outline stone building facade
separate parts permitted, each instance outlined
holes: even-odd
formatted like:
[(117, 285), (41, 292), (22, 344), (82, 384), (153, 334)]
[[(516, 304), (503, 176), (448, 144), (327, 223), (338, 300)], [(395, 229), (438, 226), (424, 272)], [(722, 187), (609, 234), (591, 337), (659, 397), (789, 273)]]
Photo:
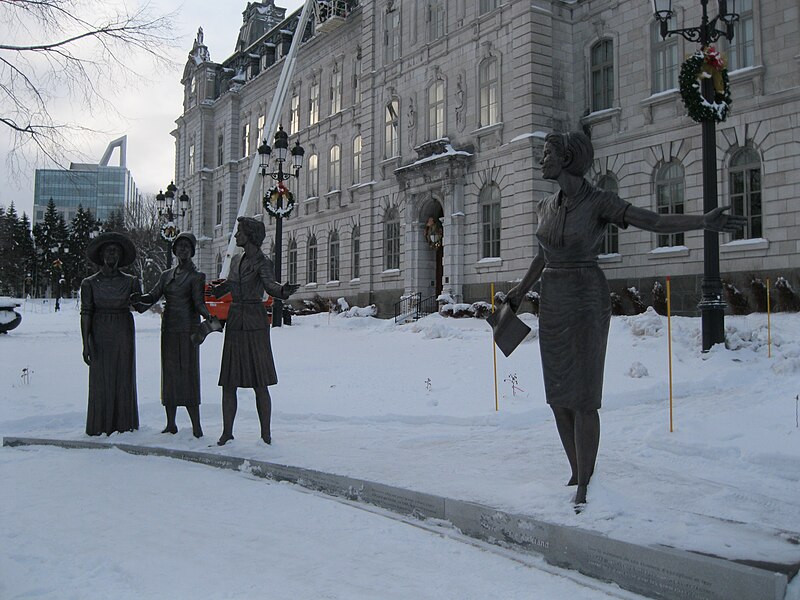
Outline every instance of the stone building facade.
[[(702, 206), (701, 128), (686, 115), (676, 86), (680, 64), (698, 45), (676, 36), (660, 40), (650, 3), (629, 0), (551, 1), (474, 0), (354, 0), (319, 4), (342, 5), (344, 16), (307, 27), (281, 120), (292, 146), (297, 139), (306, 149), (304, 170), (288, 183), (297, 199), (293, 213), (283, 221), (282, 277), (302, 284), (297, 297), (344, 297), (353, 305), (377, 304), (386, 317), (403, 294), (419, 292), (425, 297), (447, 292), (460, 301), (489, 300), (490, 283), (505, 290), (523, 275), (536, 251), (536, 202), (555, 189), (540, 177), (538, 166), (545, 134), (552, 130), (590, 129), (597, 155), (589, 179), (638, 206), (665, 212), (700, 214)], [(750, 219), (741, 239), (720, 236), (721, 277), (746, 289), (752, 276), (787, 279), (796, 289), (800, 287), (800, 53), (798, 4), (784, 0), (737, 1), (741, 15), (732, 44), (720, 44), (728, 55), (733, 107), (729, 118), (717, 126), (717, 178), (720, 205), (731, 204)], [(275, 133), (263, 131), (264, 119), (299, 18), (265, 0), (247, 4), (235, 53), (220, 64), (212, 61), (199, 31), (184, 72), (185, 110), (177, 120), (175, 182), (194, 199), (188, 220), (199, 241), (198, 266), (208, 274), (218, 274), (259, 143)], [(703, 270), (703, 232), (660, 237), (641, 230), (609, 230), (601, 262), (613, 289), (637, 287), (647, 302), (654, 282), (672, 276), (676, 312), (696, 313)], [(687, 0), (678, 0), (674, 28), (699, 24), (699, 6)], [(267, 228), (266, 251), (274, 244), (275, 220), (263, 213)]]

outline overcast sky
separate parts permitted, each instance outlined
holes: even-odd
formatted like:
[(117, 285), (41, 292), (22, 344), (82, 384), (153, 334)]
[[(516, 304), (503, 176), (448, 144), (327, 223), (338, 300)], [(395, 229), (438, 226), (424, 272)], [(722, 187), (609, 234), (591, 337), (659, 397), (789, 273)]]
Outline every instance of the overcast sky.
[[(174, 139), (170, 134), (182, 110), (182, 87), (179, 80), (198, 27), (203, 27), (205, 43), (209, 49), (212, 61), (221, 62), (232, 54), (247, 0), (151, 0), (150, 5), (158, 14), (178, 11), (175, 19), (177, 47), (171, 54), (175, 63), (171, 69), (154, 72), (152, 68), (148, 69), (146, 81), (122, 89), (113, 97), (117, 110), (105, 111), (93, 115), (86, 121), (89, 126), (105, 133), (92, 136), (85, 148), (85, 156), (64, 157), (64, 162), (99, 162), (109, 142), (123, 135), (128, 135), (127, 164), (141, 192), (154, 193), (167, 185), (174, 175)], [(7, 159), (10, 140), (6, 132), (0, 129), (0, 205), (9, 206), (13, 200), (18, 213), (32, 214), (34, 165), (14, 179), (8, 171)], [(276, 5), (286, 8), (288, 14), (302, 6), (304, 0), (276, 0)], [(49, 168), (52, 164), (38, 164), (38, 168)], [(118, 164), (116, 152), (111, 164)]]

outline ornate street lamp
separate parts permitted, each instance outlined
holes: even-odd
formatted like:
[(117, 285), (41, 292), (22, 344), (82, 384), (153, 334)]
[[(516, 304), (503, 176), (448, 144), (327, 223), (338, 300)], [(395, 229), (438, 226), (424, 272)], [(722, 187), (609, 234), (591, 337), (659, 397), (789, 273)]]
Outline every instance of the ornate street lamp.
[[(180, 232), (180, 228), (174, 223), (178, 215), (174, 212), (177, 188), (172, 180), (167, 187), (166, 193), (160, 190), (156, 197), (158, 212), (159, 217), (165, 221), (161, 228), (161, 237), (171, 245)], [(180, 217), (184, 217), (190, 204), (190, 199), (185, 190), (178, 199), (180, 211)], [(167, 252), (167, 258), (166, 260), (167, 268), (171, 268), (172, 264), (172, 253), (170, 247)]]
[[(292, 212), (295, 203), (294, 196), (283, 183), (293, 175), (298, 178), (303, 165), (304, 150), (298, 141), (291, 150), (293, 174), (289, 172), (284, 172), (283, 165), (287, 160), (289, 154), (288, 135), (280, 125), (275, 135), (272, 148), (267, 143), (265, 139), (258, 149), (263, 191), (265, 179), (270, 178), (278, 183), (264, 192), (262, 204), (267, 213), (276, 219), (276, 238), (274, 254), (275, 281), (281, 281), (282, 247), (282, 220)], [(272, 327), (281, 327), (283, 319), (283, 301), (274, 297)], [(276, 171), (270, 171), (269, 164), (273, 156), (276, 166)]]
[[(733, 40), (735, 23), (740, 19), (735, 9), (735, 0), (718, 0), (718, 16), (709, 20), (707, 10), (708, 0), (700, 0), (702, 11), (701, 22), (698, 27), (669, 30), (668, 23), (673, 15), (672, 0), (653, 0), (654, 17), (659, 21), (662, 39), (672, 35), (680, 35), (689, 41), (699, 42), (702, 51), (690, 60), (709, 63), (711, 59), (717, 62), (714, 66), (718, 72), (725, 70), (717, 53), (709, 49), (709, 45), (723, 36), (729, 41)], [(702, 320), (702, 351), (707, 351), (715, 344), (725, 342), (724, 315), (726, 304), (723, 298), (719, 267), (719, 233), (707, 230), (704, 233), (704, 275), (702, 283), (702, 297), (699, 304)], [(703, 203), (703, 212), (706, 213), (718, 207), (715, 123), (724, 119), (727, 114), (727, 103), (719, 98), (720, 90), (715, 88), (713, 77), (702, 77), (701, 90), (703, 104), (720, 108), (715, 112), (706, 111), (701, 118), (690, 111), (690, 116), (701, 123), (702, 131)], [(724, 31), (717, 28), (720, 21), (724, 26)], [(684, 67), (680, 78), (684, 80)], [(681, 86), (682, 96), (684, 85), (683, 80)], [(721, 72), (718, 79), (722, 80)], [(725, 93), (725, 99), (730, 100)]]

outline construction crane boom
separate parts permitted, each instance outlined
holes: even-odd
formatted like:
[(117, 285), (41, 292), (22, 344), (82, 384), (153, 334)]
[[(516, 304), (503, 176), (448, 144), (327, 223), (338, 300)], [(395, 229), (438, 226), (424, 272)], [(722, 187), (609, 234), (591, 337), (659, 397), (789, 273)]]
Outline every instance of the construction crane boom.
[[(307, 24), (312, 13), (315, 9), (316, 0), (306, 0), (302, 10), (299, 22), (288, 53), (285, 58), (281, 73), (276, 87), (274, 95), (265, 119), (264, 134), (268, 135), (277, 129), (280, 113), (286, 98), (296, 62), (297, 55)], [(257, 179), (260, 169), (259, 161), (254, 158), (247, 179), (244, 194), (233, 227), (227, 250), (219, 276), (221, 278), (227, 278), (232, 258), (236, 248), (235, 234), (238, 228), (238, 218), (252, 212), (253, 199), (257, 199)]]

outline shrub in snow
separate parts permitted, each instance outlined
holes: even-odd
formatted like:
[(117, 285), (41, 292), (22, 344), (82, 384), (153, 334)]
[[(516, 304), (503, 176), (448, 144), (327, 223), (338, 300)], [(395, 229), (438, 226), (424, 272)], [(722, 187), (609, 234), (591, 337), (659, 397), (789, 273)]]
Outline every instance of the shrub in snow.
[(378, 313), (376, 305), (373, 304), (366, 307), (356, 307), (358, 306), (351, 307), (341, 313), (341, 316), (345, 318), (360, 317), (375, 317)]
[(455, 298), (447, 292), (443, 292), (436, 299), (438, 304), (442, 305), (451, 304), (455, 304)]
[(497, 291), (494, 295), (494, 300), (496, 304), (504, 304), (506, 301), (507, 297), (506, 293), (505, 293), (501, 291)]
[(627, 297), (631, 300), (633, 307), (634, 314), (640, 314), (646, 311), (647, 306), (643, 300), (640, 293), (636, 287), (630, 287), (625, 289), (625, 293)]
[(735, 285), (729, 282), (723, 282), (722, 285), (727, 297), (729, 305), (733, 314), (738, 315), (745, 315), (751, 312), (748, 299)]
[(613, 315), (621, 316), (626, 314), (623, 305), (621, 296), (615, 292), (611, 292), (610, 295), (612, 310)]
[(795, 312), (800, 311), (800, 296), (796, 293), (788, 280), (782, 277), (778, 277), (775, 283), (775, 286), (778, 292), (778, 304), (779, 310)]
[(344, 297), (339, 297), (336, 302), (338, 308), (338, 312), (343, 312), (347, 311), (350, 307), (348, 303)]
[(750, 282), (750, 290), (755, 302), (755, 310), (762, 313), (767, 312), (767, 291), (766, 286), (763, 280), (753, 275)]
[(491, 314), (492, 306), (487, 302), (483, 301), (479, 301), (472, 304), (470, 309), (473, 317), (485, 319)]
[(473, 315), (471, 311), (472, 305), (464, 303), (452, 303), (450, 304), (445, 304), (440, 307), (439, 313), (443, 316), (448, 317), (446, 316), (457, 318), (472, 317)]
[(630, 367), (627, 372), (627, 376), (634, 378), (639, 378), (648, 377), (649, 373), (646, 367), (641, 363), (635, 360)]
[(663, 285), (659, 281), (655, 281), (652, 289), (653, 301), (653, 306), (656, 312), (661, 315), (667, 315), (667, 302), (666, 291)]

